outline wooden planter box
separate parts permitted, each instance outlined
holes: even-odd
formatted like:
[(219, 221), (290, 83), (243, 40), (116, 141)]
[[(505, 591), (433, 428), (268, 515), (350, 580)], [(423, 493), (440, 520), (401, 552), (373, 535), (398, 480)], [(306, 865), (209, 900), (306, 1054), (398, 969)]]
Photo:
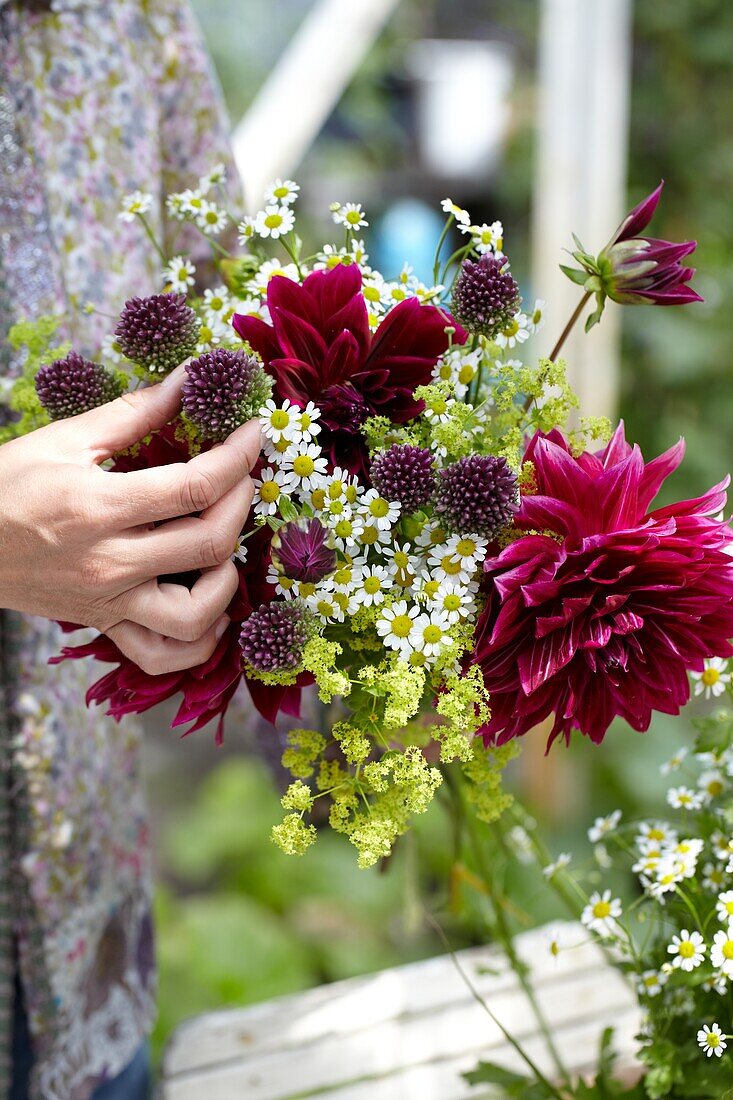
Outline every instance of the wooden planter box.
[[(469, 1087), (460, 1076), (483, 1058), (520, 1071), (524, 1068), (488, 1015), (471, 996), (449, 956), (442, 956), (243, 1008), (210, 1013), (182, 1024), (171, 1038), (164, 1061), (163, 1100), (299, 1100), (322, 1096), (335, 1100), (476, 1100), (497, 1095), (495, 1091)], [(552, 1027), (554, 1040), (568, 1068), (579, 1073), (591, 1071), (602, 1029), (615, 1027), (615, 1044), (622, 1065), (631, 1065), (640, 1014), (632, 991), (578, 924), (552, 925), (561, 929), (561, 943), (575, 945), (552, 958), (546, 929), (532, 931), (517, 939), (518, 953), (530, 968), (539, 1001)], [(492, 1011), (550, 1077), (553, 1071), (530, 1009), (513, 973), (491, 947), (460, 951), (461, 964)]]

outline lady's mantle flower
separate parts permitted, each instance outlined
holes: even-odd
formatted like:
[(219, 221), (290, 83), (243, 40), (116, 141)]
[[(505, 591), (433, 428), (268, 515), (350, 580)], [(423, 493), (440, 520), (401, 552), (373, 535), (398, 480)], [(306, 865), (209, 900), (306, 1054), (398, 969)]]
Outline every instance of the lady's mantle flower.
[(184, 294), (158, 294), (143, 298), (135, 297), (126, 301), (115, 331), (115, 337), (124, 355), (133, 362), (153, 374), (166, 374), (194, 353), (198, 342), (199, 322), (194, 312), (186, 303)]
[(697, 1041), (702, 1050), (710, 1057), (714, 1054), (717, 1057), (721, 1057), (727, 1046), (726, 1037), (717, 1023), (713, 1023), (711, 1028), (705, 1025), (697, 1033)]
[[(638, 448), (627, 445), (621, 424), (607, 446), (599, 452), (574, 455), (560, 431), (536, 435), (523, 456), (533, 463), (537, 492), (523, 497), (513, 525), (529, 532), (483, 564), (489, 583), (487, 607), (477, 623), (475, 656), (491, 696), (491, 717), (484, 736), (501, 741), (526, 732), (554, 712), (551, 739), (578, 729), (598, 743), (615, 716), (623, 717), (636, 730), (646, 730), (654, 710), (676, 714), (690, 696), (688, 670), (701, 670), (706, 657), (733, 655), (733, 531), (717, 517), (725, 503), (725, 482), (699, 498), (648, 511), (665, 478), (679, 465), (684, 451), (681, 443), (647, 465)], [(699, 806), (702, 796), (690, 791), (684, 804)]]
[(719, 657), (715, 657), (705, 661), (705, 668), (699, 672), (692, 672), (691, 677), (694, 682), (694, 692), (696, 696), (703, 695), (708, 700), (711, 696), (718, 697), (724, 693), (731, 680), (728, 661)]
[(720, 970), (727, 977), (733, 977), (733, 924), (729, 923), (726, 930), (720, 930), (714, 934), (710, 955), (710, 960), (713, 967)]
[(517, 477), (504, 457), (475, 455), (467, 456), (439, 472), (436, 512), (447, 528), (462, 535), (476, 533), (488, 540), (492, 539), (509, 523), (519, 507)]
[(301, 601), (263, 603), (242, 625), (239, 642), (245, 662), (256, 672), (275, 673), (294, 670), (300, 665), (305, 644), (313, 635), (313, 615)]
[(281, 572), (289, 579), (311, 583), (316, 583), (331, 575), (336, 568), (337, 560), (330, 533), (317, 519), (303, 519), (285, 523), (274, 536), (271, 545), (273, 555)]
[(673, 967), (681, 969), (686, 972), (690, 972), (702, 964), (707, 948), (701, 934), (696, 931), (690, 932), (686, 929), (682, 929), (679, 935), (674, 935), (667, 949), (668, 953), (674, 956), (672, 962)]
[(612, 898), (611, 890), (605, 890), (603, 894), (595, 892), (590, 896), (589, 901), (581, 915), (581, 921), (585, 927), (603, 937), (616, 934), (617, 930), (616, 920), (622, 915), (622, 907), (619, 898)]
[(40, 368), (35, 377), (35, 387), (39, 400), (54, 421), (83, 413), (117, 398), (123, 391), (122, 379), (104, 366), (87, 360), (73, 350), (65, 357)]
[(650, 222), (658, 204), (664, 182), (627, 215), (604, 250), (595, 258), (580, 248), (572, 254), (581, 269), (561, 267), (571, 280), (596, 295), (597, 308), (585, 325), (588, 329), (600, 319), (607, 298), (622, 304), (676, 305), (703, 300), (688, 284), (696, 270), (683, 265), (682, 261), (695, 250), (697, 242), (691, 241), (678, 244), (663, 240), (646, 238), (639, 235)]
[(203, 438), (222, 442), (236, 428), (253, 418), (271, 391), (272, 382), (256, 358), (241, 351), (215, 349), (188, 363), (182, 393), (182, 408), (188, 418), (199, 430)]

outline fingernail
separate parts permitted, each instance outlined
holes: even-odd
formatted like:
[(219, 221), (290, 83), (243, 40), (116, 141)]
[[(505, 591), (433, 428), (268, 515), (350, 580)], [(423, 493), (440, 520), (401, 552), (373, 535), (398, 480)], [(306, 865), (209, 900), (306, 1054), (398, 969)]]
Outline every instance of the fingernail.
[(181, 382), (186, 372), (186, 362), (177, 367), (168, 375), (164, 378), (161, 384), (164, 387), (174, 386)]
[(218, 642), (226, 631), (231, 621), (225, 613), (221, 618), (217, 624), (215, 630), (215, 637)]

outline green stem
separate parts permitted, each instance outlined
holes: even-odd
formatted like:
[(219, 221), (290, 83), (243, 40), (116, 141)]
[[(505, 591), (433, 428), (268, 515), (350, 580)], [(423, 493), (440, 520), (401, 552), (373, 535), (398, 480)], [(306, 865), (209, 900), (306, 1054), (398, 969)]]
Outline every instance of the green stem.
[(473, 997), (516, 1052), (536, 1079), (547, 1091), (549, 1096), (553, 1097), (557, 1100), (564, 1100), (562, 1093), (552, 1084), (522, 1047), (494, 1014), (463, 968), (456, 954), (452, 948), (442, 928), (432, 916), (426, 912), (427, 919), (439, 936), (445, 947), (459, 975)]
[(155, 236), (144, 214), (138, 212), (137, 216), (142, 224), (147, 235), (159, 256), (164, 266), (166, 266), (168, 262), (167, 258)]
[(433, 284), (437, 284), (440, 267), (440, 255), (442, 248), (454, 219), (451, 213), (447, 219), (438, 242), (434, 258), (433, 271)]

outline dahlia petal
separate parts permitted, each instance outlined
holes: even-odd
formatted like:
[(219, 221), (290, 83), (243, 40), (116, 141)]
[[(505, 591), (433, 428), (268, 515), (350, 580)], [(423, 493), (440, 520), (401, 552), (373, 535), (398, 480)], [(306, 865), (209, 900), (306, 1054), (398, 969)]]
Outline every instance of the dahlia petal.
[(255, 352), (259, 354), (265, 365), (269, 365), (272, 359), (282, 356), (282, 351), (273, 328), (258, 317), (234, 313), (231, 322), (232, 326), (241, 339), (249, 344)]
[(318, 372), (327, 352), (327, 345), (315, 328), (305, 320), (281, 307), (272, 307), (271, 312), (284, 358), (300, 360), (310, 365), (314, 371)]
[(663, 179), (657, 187), (630, 212), (622, 222), (614, 236), (614, 242), (622, 241), (638, 237), (650, 222), (660, 200), (664, 183)]

